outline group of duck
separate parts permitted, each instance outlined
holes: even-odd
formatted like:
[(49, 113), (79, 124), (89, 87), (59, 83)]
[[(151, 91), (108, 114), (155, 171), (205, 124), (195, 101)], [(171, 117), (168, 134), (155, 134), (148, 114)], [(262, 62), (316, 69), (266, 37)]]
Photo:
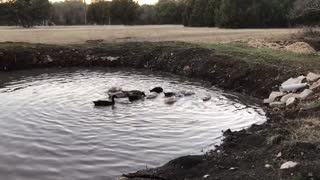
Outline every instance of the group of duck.
[[(116, 103), (115, 99), (126, 98), (128, 99), (129, 103), (133, 102), (134, 101), (145, 99), (153, 99), (158, 98), (159, 94), (163, 93), (165, 98), (164, 102), (167, 104), (174, 104), (178, 99), (179, 98), (186, 96), (190, 96), (195, 95), (195, 92), (186, 90), (177, 92), (164, 92), (163, 88), (161, 87), (156, 87), (150, 90), (150, 93), (147, 95), (142, 91), (137, 90), (125, 91), (118, 87), (113, 87), (108, 90), (109, 99), (111, 100), (101, 100), (93, 101), (96, 107), (97, 106), (112, 106)], [(208, 101), (212, 98), (211, 97), (210, 95), (207, 95), (202, 98), (203, 101)]]

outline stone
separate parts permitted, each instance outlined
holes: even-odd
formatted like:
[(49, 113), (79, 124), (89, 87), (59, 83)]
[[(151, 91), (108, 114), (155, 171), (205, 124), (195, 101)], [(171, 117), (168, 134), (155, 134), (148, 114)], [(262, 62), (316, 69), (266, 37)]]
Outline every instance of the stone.
[(210, 176), (211, 175), (207, 174), (202, 177), (205, 179), (206, 179), (210, 177)]
[(49, 54), (48, 56), (47, 54), (46, 59), (46, 64), (47, 62), (50, 63), (54, 61)]
[(115, 61), (120, 59), (120, 57), (113, 57), (109, 56), (108, 58), (107, 56), (107, 60), (111, 61)]
[(309, 85), (306, 83), (302, 83), (298, 84), (284, 85), (280, 86), (280, 91), (283, 92), (294, 92), (300, 89), (303, 89), (307, 87)]
[(272, 166), (270, 164), (266, 164), (265, 166), (266, 168), (270, 168)]
[(287, 103), (279, 102), (273, 102), (268, 105), (273, 108), (280, 107), (284, 107), (286, 104)]
[(296, 167), (298, 164), (297, 162), (289, 161), (284, 163), (283, 163), (280, 168), (281, 170), (286, 169), (288, 169)]
[(302, 99), (303, 100), (304, 100), (309, 97), (313, 94), (313, 91), (309, 89), (305, 89), (304, 91), (299, 94), (298, 98)]
[(299, 94), (291, 93), (288, 94), (283, 96), (280, 100), (280, 102), (286, 103), (289, 98), (294, 97), (299, 97)]
[(281, 84), (283, 86), (285, 86), (295, 84), (301, 84), (306, 78), (306, 76), (302, 76), (304, 75), (300, 76), (296, 78), (291, 78)]
[(233, 171), (235, 171), (239, 168), (235, 167), (232, 167), (228, 170)]
[(290, 97), (286, 102), (286, 106), (289, 107), (294, 107), (292, 106), (296, 105), (297, 101), (297, 98), (295, 97)]
[(269, 99), (264, 99), (263, 102), (264, 104), (268, 104), (271, 103)]
[(320, 88), (320, 80), (319, 80), (315, 82), (310, 86), (310, 89), (315, 91), (316, 90)]
[(279, 152), (276, 157), (279, 158), (283, 155), (281, 154), (283, 153)]
[(191, 67), (187, 65), (188, 66), (186, 66), (183, 68), (183, 72), (188, 75), (189, 74), (191, 74), (192, 70), (192, 68)]
[(286, 94), (282, 92), (278, 92), (274, 91), (272, 92), (271, 93), (268, 99), (269, 99), (269, 103), (271, 103), (275, 101), (279, 98), (283, 96), (284, 95)]
[(92, 59), (93, 58), (89, 55), (87, 55), (86, 58), (87, 61), (91, 61)]
[(309, 72), (306, 78), (308, 82), (314, 82), (320, 79), (320, 75), (310, 72)]

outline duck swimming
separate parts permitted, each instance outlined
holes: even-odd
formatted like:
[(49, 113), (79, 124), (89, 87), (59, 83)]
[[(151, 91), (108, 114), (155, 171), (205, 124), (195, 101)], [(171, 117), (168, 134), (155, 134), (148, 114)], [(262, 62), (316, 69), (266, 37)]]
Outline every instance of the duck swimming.
[(163, 92), (163, 88), (161, 87), (156, 87), (152, 89), (151, 88), (150, 92), (154, 92), (159, 94)]
[(205, 102), (211, 100), (211, 95), (208, 94), (203, 97), (202, 98), (203, 101)]
[(120, 87), (111, 87), (108, 91), (108, 93), (114, 93), (122, 91), (122, 88)]
[(127, 96), (129, 99), (129, 101), (134, 101), (142, 99), (146, 96), (144, 92), (136, 90), (131, 90), (133, 91), (122, 91), (127, 94)]
[(195, 95), (195, 92), (187, 90), (184, 90), (179, 92), (180, 93), (184, 96), (190, 96)]
[(165, 97), (173, 97), (177, 95), (177, 93), (173, 92), (164, 92)]
[(174, 96), (167, 98), (164, 100), (165, 104), (175, 104), (173, 103), (177, 102), (177, 98)]
[(116, 98), (124, 98), (128, 97), (126, 93), (122, 91), (117, 91), (119, 92), (109, 92), (107, 93), (110, 99), (115, 95), (116, 96), (118, 97)]
[(117, 98), (117, 96), (112, 96), (112, 100), (111, 101), (107, 100), (103, 100), (93, 101), (94, 105), (97, 106), (113, 106), (115, 103), (115, 98)]
[(145, 97), (148, 99), (153, 99), (157, 98), (159, 94), (156, 92), (152, 92)]

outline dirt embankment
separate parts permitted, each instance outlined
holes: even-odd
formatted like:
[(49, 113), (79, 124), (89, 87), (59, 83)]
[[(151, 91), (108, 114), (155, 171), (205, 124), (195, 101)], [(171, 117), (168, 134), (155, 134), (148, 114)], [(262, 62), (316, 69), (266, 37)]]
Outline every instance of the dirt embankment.
[(61, 67), (71, 67), (78, 66), (91, 67), (95, 66), (106, 67), (121, 67), (144, 68), (157, 71), (163, 71), (195, 78), (203, 79), (209, 81), (214, 85), (218, 86), (227, 90), (232, 90), (260, 98), (266, 97), (270, 91), (270, 87), (273, 87), (288, 78), (296, 74), (298, 68), (300, 73), (307, 72), (307, 70), (302, 69), (304, 63), (286, 64), (280, 62), (267, 64), (249, 62), (225, 55), (220, 55), (212, 49), (198, 48), (181, 48), (166, 46), (146, 48), (142, 43), (129, 43), (121, 46), (97, 48), (85, 48), (46, 46), (38, 45), (38, 46), (15, 48), (0, 48), (0, 71), (5, 71), (34, 68)]
[[(262, 99), (268, 96), (271, 90), (286, 79), (303, 73), (307, 73), (310, 66), (305, 66), (303, 62), (290, 62), (262, 63), (246, 61), (226, 55), (221, 55), (212, 49), (196, 48), (181, 48), (167, 46), (147, 48), (139, 43), (131, 43), (126, 45), (95, 48), (49, 47), (45, 46), (37, 46), (21, 48), (0, 48), (0, 70), (5, 71), (31, 68), (84, 66), (89, 67), (93, 66), (145, 68), (158, 71), (164, 71), (209, 81), (214, 85), (222, 88), (239, 92)], [(267, 123), (237, 132), (226, 131), (224, 143), (213, 151), (202, 155), (181, 157), (170, 162), (162, 167), (140, 171), (136, 173), (124, 175), (128, 178), (135, 179), (164, 179), (168, 180), (185, 179), (241, 179), (320, 179), (320, 145), (313, 142), (302, 142), (295, 139), (292, 130), (291, 121), (301, 118), (307, 118), (319, 115), (318, 111), (307, 112), (293, 111), (275, 112), (266, 108), (269, 119)], [(280, 165), (288, 161), (294, 161), (299, 163), (296, 167), (285, 170), (280, 170)]]

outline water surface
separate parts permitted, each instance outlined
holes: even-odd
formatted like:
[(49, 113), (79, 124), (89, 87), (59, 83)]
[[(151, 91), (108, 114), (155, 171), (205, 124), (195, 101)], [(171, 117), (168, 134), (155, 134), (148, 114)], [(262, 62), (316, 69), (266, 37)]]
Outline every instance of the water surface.
[[(140, 169), (159, 166), (176, 157), (186, 155), (203, 153), (221, 140), (221, 131), (229, 128), (236, 130), (244, 128), (256, 123), (264, 122), (265, 118), (262, 110), (251, 102), (245, 103), (238, 96), (226, 93), (201, 82), (193, 81), (176, 76), (158, 73), (142, 72), (130, 70), (82, 69), (45, 69), (43, 70), (0, 72), (0, 178), (8, 180), (61, 180), (114, 179), (123, 173), (132, 172)], [(138, 101), (132, 104), (117, 104), (113, 107), (95, 108), (92, 101), (106, 98), (106, 91), (113, 86), (120, 86), (127, 90), (136, 89), (147, 91), (152, 87), (161, 86), (166, 90), (176, 91), (183, 90), (192, 90), (196, 92), (195, 96), (182, 98), (173, 105), (164, 105), (164, 98), (161, 94), (157, 99), (151, 100)], [(202, 102), (201, 97), (208, 93), (212, 95), (212, 99), (208, 102)]]

